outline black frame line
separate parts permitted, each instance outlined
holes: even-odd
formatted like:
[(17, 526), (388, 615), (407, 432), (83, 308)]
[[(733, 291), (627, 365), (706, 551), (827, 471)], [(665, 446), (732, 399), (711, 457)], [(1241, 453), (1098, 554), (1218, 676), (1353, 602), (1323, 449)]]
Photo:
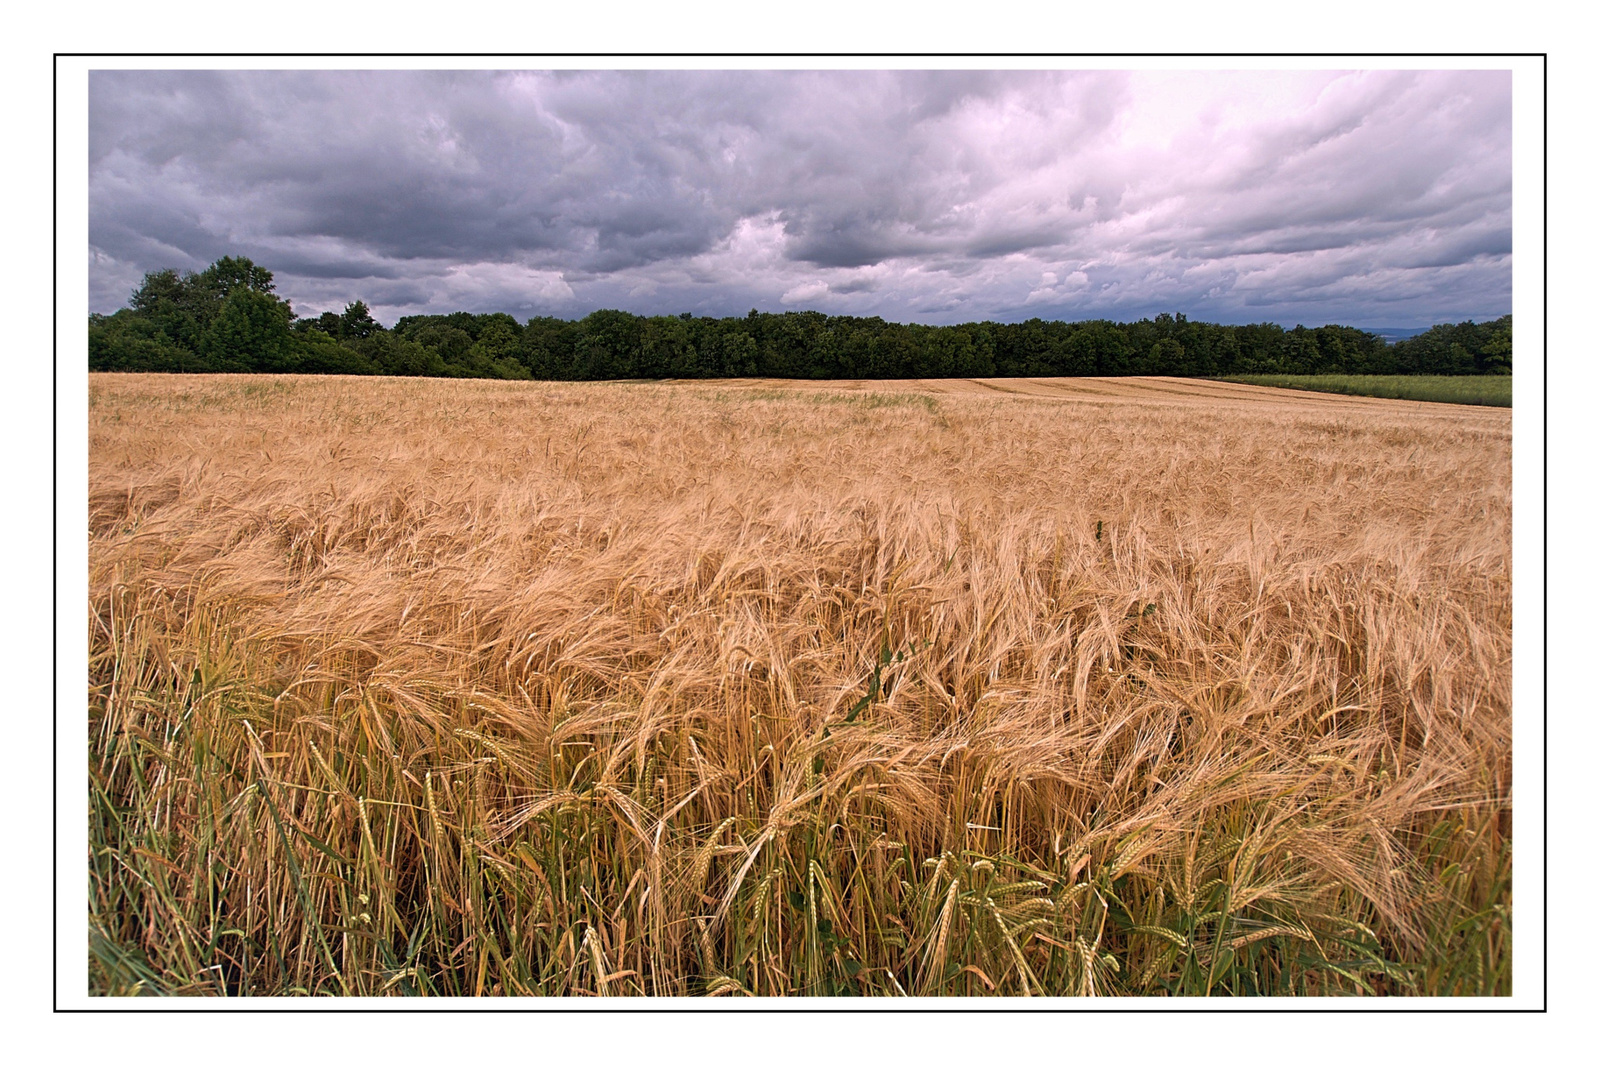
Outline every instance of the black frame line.
[[(1333, 1009), (1326, 1007), (1220, 1008), (1200, 1006), (1163, 1007), (1159, 1014), (1547, 1014), (1549, 1010), (1549, 826), (1548, 568), (1549, 222), (1549, 52), (1288, 52), (1266, 53), (1202, 52), (1096, 52), (1076, 53), (1030, 52), (791, 53), (783, 52), (563, 52), (541, 53), (465, 52), (286, 53), (276, 52), (57, 52), (52, 54), (52, 555), (52, 1014), (126, 1014), (142, 1012), (126, 1007), (62, 1007), (59, 1002), (59, 730), (60, 720), (59, 663), (59, 368), (60, 362), (59, 109), (60, 60), (75, 58), (261, 58), (284, 59), (329, 58), (571, 58), (738, 58), (742, 59), (869, 58), (1038, 58), (1042, 59), (1169, 58), (1271, 59), (1276, 58), (1426, 58), (1541, 59), (1542, 119), (1542, 224), (1544, 281), (1541, 297), (1545, 332), (1542, 355), (1541, 486), (1542, 693), (1543, 825), (1543, 1001), (1541, 1007), (1403, 1007)], [(1149, 1007), (1090, 1006), (1064, 1007), (969, 1007), (952, 998), (948, 1007), (878, 1007), (849, 1009), (817, 1006), (703, 1007), (657, 1007), (609, 1006), (601, 1010), (560, 1007), (342, 1007), (320, 1008), (283, 1006), (259, 1007), (161, 1008), (161, 1014), (563, 1014), (889, 1014), (1148, 1014)]]

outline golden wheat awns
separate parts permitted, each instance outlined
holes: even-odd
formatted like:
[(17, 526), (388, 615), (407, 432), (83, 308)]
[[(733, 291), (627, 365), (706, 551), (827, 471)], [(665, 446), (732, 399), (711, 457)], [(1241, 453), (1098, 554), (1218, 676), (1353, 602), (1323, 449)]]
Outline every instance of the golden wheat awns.
[(91, 923), (99, 989), (247, 993), (701, 995), (1502, 991), (1508, 973), (1511, 635), (1509, 411), (1300, 395), (1168, 380), (851, 383), (561, 384), (420, 380), (168, 378), (95, 376), (90, 432)]

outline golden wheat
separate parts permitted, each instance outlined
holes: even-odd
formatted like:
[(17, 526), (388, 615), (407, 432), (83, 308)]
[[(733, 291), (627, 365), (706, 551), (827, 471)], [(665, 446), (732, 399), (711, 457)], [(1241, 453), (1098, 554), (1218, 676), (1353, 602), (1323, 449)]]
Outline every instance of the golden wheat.
[(1213, 990), (1239, 980), (1245, 954), (1304, 992), (1340, 988), (1361, 949), (1377, 960), (1353, 979), (1362, 990), (1459, 990), (1417, 977), (1440, 915), (1499, 907), (1493, 938), (1508, 928), (1511, 625), (1509, 412), (1164, 380), (641, 384), (95, 375), (90, 382), (90, 768), (112, 854), (154, 853), (173, 869), (155, 889), (102, 859), (91, 904), (102, 990), (652, 994), (883, 991), (1044, 993)]

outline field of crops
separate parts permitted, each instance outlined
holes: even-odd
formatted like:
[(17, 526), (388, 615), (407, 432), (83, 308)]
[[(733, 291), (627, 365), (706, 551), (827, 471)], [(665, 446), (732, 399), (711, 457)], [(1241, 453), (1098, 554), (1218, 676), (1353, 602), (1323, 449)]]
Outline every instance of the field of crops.
[(1350, 395), (1429, 402), (1512, 407), (1512, 379), (1510, 375), (1364, 375), (1328, 374), (1324, 375), (1249, 375), (1225, 379), (1231, 382)]
[(566, 384), (453, 380), (92, 375), (89, 394), (88, 861), (91, 992), (217, 995), (1449, 995), (1511, 992), (1511, 412), (1164, 379)]

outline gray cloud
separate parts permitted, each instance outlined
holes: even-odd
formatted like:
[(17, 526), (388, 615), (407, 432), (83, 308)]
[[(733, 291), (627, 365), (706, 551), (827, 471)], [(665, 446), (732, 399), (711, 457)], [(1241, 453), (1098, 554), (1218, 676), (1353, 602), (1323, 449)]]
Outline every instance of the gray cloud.
[(1393, 325), (1505, 313), (1510, 307), (1510, 75), (1505, 72), (1245, 73), (994, 72), (220, 72), (101, 71), (90, 75), (90, 308), (113, 311), (149, 269), (198, 269), (222, 254), (244, 254), (276, 271), (279, 290), (307, 314), (365, 298), (386, 321), (410, 312), (465, 309), (579, 315), (600, 306), (720, 314), (798, 307), (926, 321), (1032, 317), (1131, 317), (1171, 309), (1214, 320), (1344, 321)]

